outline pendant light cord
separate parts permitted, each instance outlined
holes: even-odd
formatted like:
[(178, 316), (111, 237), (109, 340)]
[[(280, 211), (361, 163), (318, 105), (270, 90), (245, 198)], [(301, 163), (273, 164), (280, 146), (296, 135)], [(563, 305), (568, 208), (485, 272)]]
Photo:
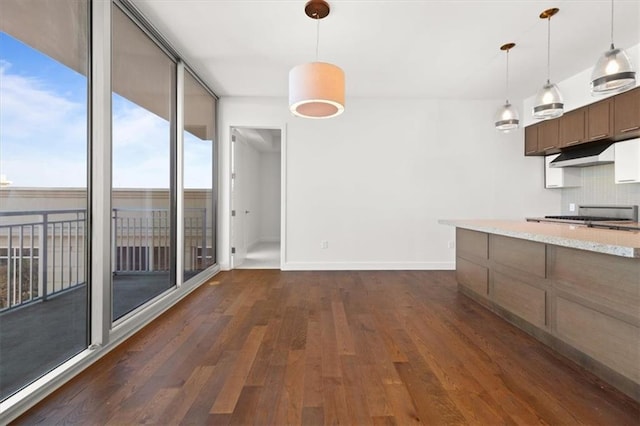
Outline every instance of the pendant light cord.
[(611, 48), (613, 51), (614, 47), (614, 1), (612, 0), (611, 3), (611, 32), (610, 36), (611, 42)]
[(319, 54), (319, 37), (320, 19), (317, 11), (315, 14), (315, 15), (317, 23), (317, 29), (316, 48), (316, 62), (318, 62)]
[(509, 104), (509, 99), (508, 101), (509, 95), (509, 49), (507, 49), (506, 52), (506, 104)]
[(550, 48), (551, 44), (550, 39), (551, 35), (550, 28), (551, 16), (549, 16), (548, 21), (548, 43), (547, 66), (547, 84), (550, 84), (550, 56), (551, 58), (550, 52)]

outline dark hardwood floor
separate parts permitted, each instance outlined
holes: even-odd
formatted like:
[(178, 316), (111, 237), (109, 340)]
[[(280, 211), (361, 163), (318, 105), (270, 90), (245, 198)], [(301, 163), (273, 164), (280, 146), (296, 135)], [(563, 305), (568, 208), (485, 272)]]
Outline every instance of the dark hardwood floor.
[(640, 405), (457, 292), (454, 272), (283, 272), (272, 270), (239, 270), (221, 273), (154, 322), (17, 420), (16, 424), (247, 424), (270, 425), (301, 424), (401, 425), (414, 424), (542, 424), (639, 425)]

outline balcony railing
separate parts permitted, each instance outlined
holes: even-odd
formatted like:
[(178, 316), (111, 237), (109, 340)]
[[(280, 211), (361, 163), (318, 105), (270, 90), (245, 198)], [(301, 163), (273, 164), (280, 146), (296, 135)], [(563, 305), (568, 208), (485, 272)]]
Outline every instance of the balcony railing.
[[(69, 210), (19, 211), (5, 211), (0, 213), (0, 312), (37, 301), (43, 301), (52, 296), (84, 284), (86, 273), (86, 239), (87, 219), (85, 209)], [(112, 273), (141, 273), (170, 271), (170, 217), (168, 209), (132, 209), (114, 208), (112, 212)], [(205, 208), (186, 208), (184, 222), (184, 239), (185, 243), (184, 264), (188, 270), (201, 270), (210, 264), (210, 242), (206, 237), (212, 235), (208, 228)]]
[(0, 212), (0, 287), (0, 310), (16, 307), (39, 299), (44, 300), (51, 295), (64, 291), (84, 283), (85, 255), (85, 240), (86, 214), (85, 210), (69, 210), (24, 211), (8, 212)]

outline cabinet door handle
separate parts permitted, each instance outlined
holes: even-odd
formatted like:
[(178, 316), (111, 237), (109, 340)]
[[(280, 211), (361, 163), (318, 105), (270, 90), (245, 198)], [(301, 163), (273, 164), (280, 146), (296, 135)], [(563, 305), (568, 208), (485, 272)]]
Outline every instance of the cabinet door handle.
[(640, 129), (640, 126), (636, 126), (629, 128), (620, 130), (621, 133), (623, 133), (638, 129)]
[(601, 138), (607, 136), (607, 134), (602, 134), (600, 135), (593, 136), (589, 139), (596, 139)]
[(566, 143), (566, 145), (571, 145), (582, 141), (579, 138), (578, 140), (574, 140)]
[(617, 180), (617, 182), (632, 182), (636, 180), (634, 179), (621, 179)]
[(559, 187), (559, 185), (547, 185), (547, 188)]

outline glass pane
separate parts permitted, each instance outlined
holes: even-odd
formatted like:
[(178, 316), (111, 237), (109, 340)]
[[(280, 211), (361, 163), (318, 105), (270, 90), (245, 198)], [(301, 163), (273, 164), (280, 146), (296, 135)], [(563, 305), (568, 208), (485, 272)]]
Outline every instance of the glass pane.
[(215, 124), (215, 100), (193, 76), (186, 71), (184, 85), (184, 115), (185, 119), (184, 146), (184, 280), (187, 280), (215, 263), (214, 242), (215, 218), (213, 212), (213, 165)]
[(130, 19), (114, 4), (113, 9), (112, 79), (114, 92), (112, 98), (112, 188), (113, 228), (112, 247), (113, 289), (113, 320), (119, 318), (170, 288), (175, 284), (174, 225), (174, 213), (171, 186), (171, 154), (174, 106), (172, 102), (175, 84), (175, 63)]
[(88, 117), (87, 98), (87, 3), (83, 0), (2, 0), (0, 18), (0, 396), (2, 400), (85, 349), (88, 344), (88, 296), (86, 268)]

